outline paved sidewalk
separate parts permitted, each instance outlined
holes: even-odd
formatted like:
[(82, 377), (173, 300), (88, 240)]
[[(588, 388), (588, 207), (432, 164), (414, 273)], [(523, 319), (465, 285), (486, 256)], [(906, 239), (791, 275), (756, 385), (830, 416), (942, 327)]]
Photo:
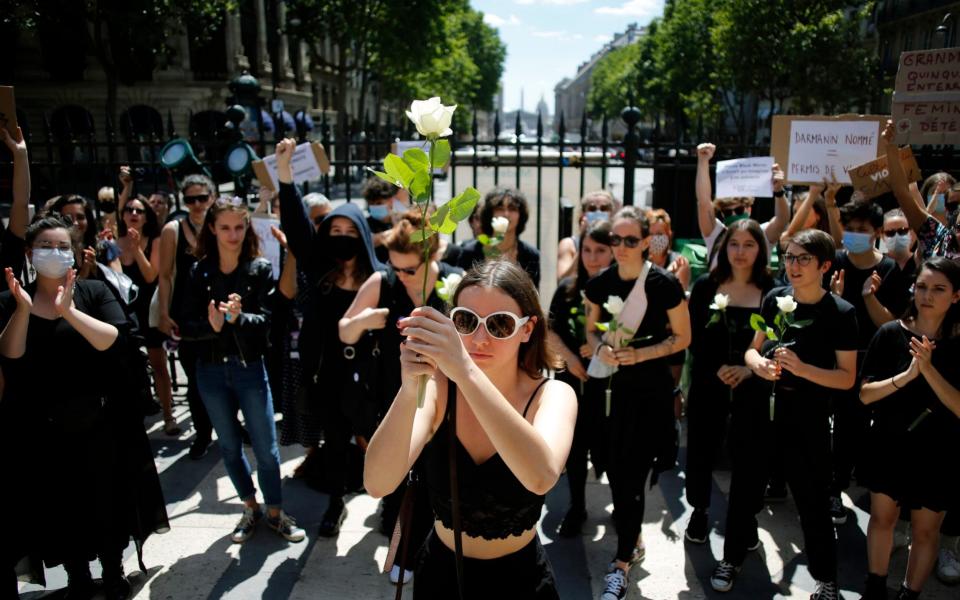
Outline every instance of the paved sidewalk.
[[(289, 477), (303, 454), (296, 446), (282, 449), (285, 507), (309, 533), (304, 544), (288, 544), (264, 526), (243, 546), (231, 545), (228, 536), (242, 509), (225, 473), (216, 447), (199, 462), (188, 459), (189, 438), (173, 439), (163, 436), (160, 423), (153, 423), (150, 436), (158, 458), (172, 529), (168, 534), (152, 536), (144, 547), (148, 574), (139, 573), (131, 547), (125, 565), (134, 582), (137, 599), (166, 600), (246, 599), (339, 600), (350, 599), (389, 600), (395, 592), (381, 572), (388, 542), (378, 531), (377, 502), (363, 494), (348, 498), (349, 515), (337, 540), (319, 538), (315, 533), (327, 503), (326, 496)], [(798, 519), (791, 501), (769, 507), (759, 515), (763, 548), (748, 558), (732, 592), (722, 595), (709, 590), (709, 576), (722, 551), (722, 529), (729, 472), (717, 472), (712, 517), (716, 528), (708, 545), (698, 546), (684, 542), (683, 531), (691, 511), (683, 498), (683, 475), (680, 471), (662, 476), (659, 486), (649, 491), (643, 532), (648, 558), (632, 570), (630, 600), (689, 600), (701, 598), (747, 599), (808, 598), (815, 586), (799, 553), (802, 541)], [(598, 597), (604, 573), (616, 545), (609, 514), (612, 509), (607, 484), (593, 480), (588, 483), (589, 520), (582, 537), (570, 540), (557, 538), (555, 532), (567, 506), (566, 482), (564, 478), (549, 495), (541, 522), (541, 538), (553, 563), (563, 600), (587, 600)], [(838, 532), (841, 554), (840, 577), (844, 599), (858, 599), (865, 566), (866, 497), (862, 489), (853, 489), (845, 501), (855, 514)], [(960, 588), (946, 588), (932, 577), (922, 597), (931, 600), (957, 600)], [(905, 568), (906, 550), (898, 550), (893, 557), (890, 586), (901, 579)], [(61, 598), (62, 591), (46, 592), (35, 586), (22, 586), (22, 599)], [(65, 586), (65, 577), (61, 568), (47, 571), (50, 591)], [(177, 408), (184, 427), (190, 424), (181, 407)]]

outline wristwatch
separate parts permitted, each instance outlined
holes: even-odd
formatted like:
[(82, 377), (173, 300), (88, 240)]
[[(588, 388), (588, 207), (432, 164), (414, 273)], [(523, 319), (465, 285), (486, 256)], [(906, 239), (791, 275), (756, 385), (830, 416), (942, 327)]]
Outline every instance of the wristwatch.
[(776, 191), (773, 193), (773, 197), (777, 198), (784, 197), (785, 195), (785, 191), (783, 190), (778, 190), (780, 191)]

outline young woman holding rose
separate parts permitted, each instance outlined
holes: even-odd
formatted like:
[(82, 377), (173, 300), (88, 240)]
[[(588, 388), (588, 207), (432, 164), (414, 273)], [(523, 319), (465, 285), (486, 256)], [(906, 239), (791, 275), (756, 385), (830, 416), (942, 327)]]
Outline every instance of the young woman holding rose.
[(868, 576), (864, 599), (878, 600), (887, 598), (886, 582), (895, 526), (901, 510), (910, 510), (912, 540), (905, 579), (898, 595), (898, 600), (916, 599), (937, 560), (939, 532), (946, 510), (958, 505), (958, 484), (932, 457), (955, 456), (957, 438), (960, 434), (960, 379), (956, 367), (960, 354), (960, 340), (957, 329), (960, 319), (957, 304), (960, 299), (960, 266), (953, 260), (933, 257), (924, 263), (918, 273), (913, 302), (905, 318), (888, 323), (879, 328), (871, 343), (862, 369), (863, 381), (860, 392), (862, 402), (873, 409), (859, 481), (871, 491), (871, 516), (867, 532)]
[[(339, 323), (340, 340), (345, 344), (354, 345), (367, 335), (373, 337), (380, 351), (378, 362), (376, 387), (378, 399), (382, 400), (381, 408), (385, 411), (402, 385), (400, 351), (403, 338), (397, 325), (400, 320), (410, 315), (416, 307), (429, 306), (440, 312), (446, 311), (446, 301), (436, 288), (437, 284), (454, 286), (463, 274), (462, 270), (438, 261), (439, 236), (431, 236), (425, 243), (413, 241), (413, 236), (420, 228), (422, 222), (418, 209), (406, 213), (393, 229), (386, 242), (389, 259), (388, 270), (372, 274), (359, 290), (355, 299)], [(414, 486), (418, 496), (414, 502), (415, 517), (412, 538), (413, 548), (417, 548), (425, 538), (431, 521), (428, 501), (421, 486)], [(405, 488), (402, 487), (384, 498), (381, 529), (386, 535), (392, 534), (399, 511)], [(427, 272), (427, 302), (423, 303), (424, 271)], [(391, 575), (394, 583), (399, 576), (400, 560)], [(412, 575), (412, 559), (404, 568)], [(431, 259), (424, 263), (425, 250)], [(420, 477), (419, 469), (415, 468), (414, 475)], [(369, 439), (371, 431), (364, 434)]]
[[(605, 578), (604, 600), (623, 598), (627, 592), (629, 568), (641, 559), (644, 552), (640, 538), (647, 478), (675, 466), (670, 462), (676, 434), (673, 401), (673, 380), (665, 358), (688, 347), (691, 335), (689, 316), (683, 289), (674, 275), (646, 261), (644, 256), (649, 240), (649, 225), (644, 212), (632, 205), (618, 211), (612, 221), (611, 243), (617, 264), (607, 269), (588, 282), (585, 296), (590, 303), (586, 326), (588, 339), (599, 361), (619, 369), (612, 377), (611, 407), (606, 427), (608, 446), (608, 472), (617, 520), (617, 550), (611, 570)], [(637, 341), (616, 348), (598, 334), (598, 322), (610, 322), (611, 316), (603, 306), (613, 297), (626, 301), (643, 272), (647, 277), (636, 299), (647, 306), (633, 336)]]
[(566, 466), (571, 499), (570, 507), (560, 526), (560, 535), (567, 537), (579, 535), (587, 518), (585, 492), (588, 452), (596, 473), (600, 476), (605, 470), (605, 443), (602, 437), (605, 381), (588, 377), (586, 370), (594, 351), (586, 339), (585, 325), (586, 313), (584, 293), (588, 281), (613, 263), (613, 251), (610, 245), (611, 227), (609, 220), (601, 220), (587, 227), (579, 241), (579, 249), (575, 275), (561, 280), (550, 304), (549, 319), (549, 338), (552, 346), (560, 355), (566, 366), (565, 370), (556, 372), (556, 379), (566, 382), (577, 392), (579, 406), (573, 443)]
[(685, 486), (687, 500), (694, 509), (685, 533), (686, 540), (696, 543), (706, 543), (710, 530), (708, 514), (712, 489), (712, 474), (716, 459), (722, 451), (727, 419), (731, 411), (743, 404), (739, 399), (758, 394), (752, 371), (743, 364), (743, 356), (755, 336), (750, 324), (751, 315), (760, 311), (762, 300), (774, 285), (768, 271), (767, 243), (759, 223), (747, 218), (731, 224), (718, 241), (717, 265), (693, 284), (689, 305), (692, 332), (691, 352), (691, 382), (687, 406), (688, 442)]
[(319, 415), (323, 423), (324, 445), (322, 450), (323, 470), (331, 498), (319, 529), (319, 535), (326, 537), (336, 537), (346, 514), (343, 498), (346, 492), (349, 443), (354, 434), (345, 403), (356, 401), (342, 395), (348, 371), (346, 348), (339, 336), (339, 321), (353, 302), (362, 284), (375, 272), (385, 268), (376, 258), (371, 233), (365, 217), (354, 203), (345, 203), (327, 214), (318, 229), (308, 217), (293, 179), (290, 161), (297, 142), (287, 138), (276, 146), (282, 228), (287, 238), (289, 250), (296, 256), (298, 268), (303, 272), (309, 285), (308, 297), (304, 305), (303, 322), (298, 340), (303, 376), (298, 397), (302, 398), (300, 410), (311, 415)]
[[(763, 496), (771, 460), (781, 461), (799, 513), (810, 573), (817, 581), (817, 589), (810, 600), (837, 600), (837, 544), (829, 509), (831, 461), (830, 399), (835, 390), (847, 390), (855, 384), (857, 339), (856, 311), (849, 303), (823, 289), (822, 280), (836, 254), (832, 237), (819, 230), (805, 230), (792, 237), (783, 256), (790, 285), (774, 289), (764, 297), (760, 313), (768, 327), (774, 328), (778, 314), (792, 314), (798, 327), (788, 327), (782, 348), (759, 330), (745, 354), (745, 363), (756, 377), (768, 381), (761, 393), (748, 396), (734, 415), (731, 436), (735, 441), (723, 558), (710, 579), (715, 591), (729, 591), (748, 551), (756, 544), (756, 514), (763, 506)], [(783, 456), (771, 457), (770, 448), (780, 448)]]
[[(576, 417), (576, 396), (568, 385), (544, 378), (543, 370), (557, 366), (547, 345), (545, 320), (530, 278), (509, 260), (485, 262), (466, 274), (454, 293), (450, 318), (431, 307), (420, 307), (398, 323), (405, 340), (401, 350), (402, 387), (367, 448), (364, 477), (366, 491), (377, 498), (396, 490), (422, 452), (426, 483), (437, 520), (420, 553), (413, 597), (423, 599), (459, 597), (464, 600), (512, 597), (551, 599), (559, 598), (549, 563), (535, 532), (546, 493), (554, 486), (562, 471), (571, 444)], [(417, 382), (422, 375), (430, 377), (423, 409), (417, 409)], [(461, 517), (462, 533), (459, 540), (454, 531), (456, 509)], [(451, 471), (456, 472), (457, 486), (451, 486)], [(458, 581), (458, 565), (462, 565), (462, 580)], [(462, 562), (455, 556), (462, 546)], [(460, 502), (451, 502), (455, 492)]]

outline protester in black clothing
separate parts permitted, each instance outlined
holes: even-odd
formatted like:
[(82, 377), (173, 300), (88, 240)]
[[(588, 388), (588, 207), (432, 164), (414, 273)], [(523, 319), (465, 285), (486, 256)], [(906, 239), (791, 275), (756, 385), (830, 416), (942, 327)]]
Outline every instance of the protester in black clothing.
[[(829, 510), (830, 478), (830, 391), (850, 389), (855, 383), (857, 338), (856, 311), (849, 303), (823, 289), (822, 280), (836, 254), (832, 238), (820, 230), (806, 230), (794, 236), (783, 254), (790, 286), (774, 289), (764, 298), (760, 314), (770, 328), (775, 326), (780, 314), (792, 314), (798, 327), (788, 327), (782, 342), (790, 346), (780, 347), (759, 330), (745, 356), (745, 363), (757, 377), (776, 383), (764, 385), (764, 392), (746, 398), (734, 415), (731, 439), (737, 441), (732, 450), (734, 466), (728, 503), (724, 556), (711, 577), (711, 586), (718, 591), (729, 591), (748, 551), (758, 546), (755, 536), (757, 513), (763, 508), (763, 493), (771, 460), (783, 460), (786, 478), (799, 512), (810, 573), (817, 581), (817, 589), (810, 600), (834, 600), (838, 599), (836, 538)], [(784, 456), (772, 457), (771, 449), (779, 449)]]
[[(189, 212), (184, 218), (170, 222), (162, 228), (159, 247), (158, 304), (159, 315), (158, 330), (177, 341), (180, 337), (178, 321), (183, 318), (186, 309), (184, 293), (189, 280), (191, 270), (197, 259), (195, 252), (199, 235), (202, 229), (206, 214), (216, 195), (216, 187), (210, 179), (196, 174), (185, 177), (180, 186), (183, 203)], [(206, 454), (212, 438), (212, 425), (200, 397), (196, 382), (196, 371), (197, 357), (192, 343), (180, 341), (177, 346), (180, 363), (187, 377), (187, 398), (196, 436), (189, 452), (191, 458), (197, 460)]]
[(960, 488), (953, 474), (935, 459), (956, 456), (956, 439), (960, 436), (960, 376), (956, 367), (960, 358), (960, 315), (957, 304), (960, 299), (960, 265), (946, 258), (932, 258), (924, 263), (918, 274), (913, 302), (905, 318), (883, 325), (873, 338), (862, 368), (863, 382), (859, 397), (873, 411), (859, 480), (871, 491), (871, 517), (867, 532), (868, 576), (865, 600), (887, 599), (886, 582), (895, 525), (901, 509), (909, 510), (912, 527), (912, 539), (905, 580), (897, 598), (903, 600), (917, 598), (937, 559), (939, 531), (947, 509), (956, 506)]
[(452, 264), (466, 270), (486, 260), (490, 256), (509, 259), (520, 265), (530, 276), (536, 287), (540, 284), (540, 254), (537, 248), (519, 239), (530, 217), (529, 205), (525, 196), (520, 190), (498, 187), (488, 193), (483, 200), (479, 215), (483, 234), (491, 238), (495, 237), (492, 222), (493, 217), (505, 217), (509, 222), (502, 242), (495, 246), (486, 246), (477, 239), (465, 243), (456, 249), (451, 248), (444, 259)]
[[(128, 598), (131, 590), (122, 570), (122, 554), (133, 536), (139, 555), (149, 534), (168, 530), (165, 506), (151, 452), (136, 404), (131, 403), (125, 373), (129, 368), (128, 318), (103, 282), (77, 279), (70, 225), (57, 217), (46, 217), (34, 222), (26, 232), (27, 255), (37, 275), (36, 282), (23, 287), (9, 268), (5, 269), (9, 290), (0, 294), (0, 357), (7, 382), (0, 408), (3, 423), (13, 423), (3, 438), (0, 469), (4, 480), (21, 486), (14, 505), (3, 504), (7, 515), (28, 506), (43, 519), (13, 519), (4, 535), (5, 559), (40, 558), (49, 568), (63, 563), (68, 573), (68, 598), (91, 598), (95, 591), (87, 563), (96, 555), (103, 566), (104, 594), (110, 600)], [(108, 369), (114, 376), (89, 376)], [(64, 497), (70, 499), (70, 510), (63, 510)]]
[[(628, 586), (627, 578), (631, 565), (642, 559), (644, 550), (639, 538), (643, 519), (645, 487), (648, 478), (675, 466), (676, 429), (673, 402), (673, 380), (665, 358), (686, 348), (691, 340), (690, 325), (684, 291), (674, 275), (646, 261), (644, 256), (649, 238), (649, 226), (644, 212), (630, 205), (617, 212), (612, 221), (611, 241), (617, 265), (607, 269), (588, 282), (585, 294), (590, 303), (586, 326), (587, 335), (597, 359), (618, 370), (612, 376), (612, 395), (606, 429), (608, 444), (608, 472), (617, 520), (617, 550), (611, 570), (606, 576), (604, 597), (622, 598)], [(598, 336), (598, 323), (611, 320), (610, 311), (618, 303), (624, 308), (615, 316), (623, 326), (635, 331)]]
[(585, 229), (578, 241), (579, 247), (574, 275), (561, 279), (550, 305), (550, 329), (548, 333), (552, 348), (559, 354), (565, 365), (565, 370), (557, 372), (555, 378), (568, 384), (576, 391), (578, 400), (578, 413), (573, 443), (566, 466), (571, 499), (570, 506), (558, 532), (565, 537), (579, 535), (587, 518), (585, 492), (588, 452), (598, 478), (605, 471), (605, 443), (602, 436), (604, 414), (603, 410), (604, 382), (587, 376), (587, 366), (594, 350), (586, 340), (586, 313), (584, 292), (588, 281), (612, 263), (613, 253), (610, 245), (611, 227), (609, 220), (597, 222)]
[(326, 215), (318, 230), (308, 218), (293, 180), (290, 162), (296, 143), (294, 139), (284, 139), (276, 150), (282, 225), (290, 250), (297, 258), (298, 268), (303, 271), (311, 290), (298, 340), (303, 371), (301, 411), (321, 415), (325, 441), (322, 448), (323, 470), (331, 500), (320, 524), (319, 535), (326, 537), (336, 536), (346, 514), (343, 497), (346, 492), (346, 472), (349, 444), (353, 434), (346, 404), (355, 400), (344, 397), (342, 391), (347, 380), (347, 361), (344, 344), (339, 340), (338, 321), (346, 312), (364, 281), (384, 266), (376, 259), (370, 229), (360, 209), (352, 203), (342, 205)]
[(743, 364), (743, 356), (754, 337), (750, 322), (751, 315), (760, 311), (761, 302), (773, 285), (767, 269), (768, 261), (766, 239), (759, 224), (750, 218), (732, 223), (718, 241), (717, 265), (710, 272), (697, 280), (692, 288), (689, 305), (692, 332), (691, 353), (691, 382), (687, 406), (687, 458), (685, 486), (687, 500), (694, 509), (685, 533), (686, 540), (696, 543), (706, 543), (710, 529), (708, 512), (712, 490), (712, 473), (718, 457), (722, 452), (727, 420), (731, 410), (741, 399), (758, 393), (751, 370)]
[[(466, 274), (455, 291), (450, 318), (431, 307), (419, 307), (399, 323), (405, 341), (401, 351), (402, 387), (368, 447), (364, 475), (365, 490), (380, 498), (397, 488), (421, 453), (425, 463), (425, 477), (436, 518), (431, 534), (422, 547), (415, 581), (414, 598), (423, 599), (458, 597), (469, 600), (497, 597), (559, 599), (550, 563), (537, 538), (536, 526), (546, 496), (561, 474), (572, 439), (576, 415), (576, 400), (570, 386), (544, 378), (543, 370), (557, 366), (546, 340), (546, 323), (530, 278), (509, 260), (489, 261)], [(419, 377), (430, 377), (422, 410), (416, 407)], [(459, 509), (460, 523), (453, 519)], [(451, 471), (456, 474), (455, 489)]]
[(620, 202), (609, 192), (605, 190), (597, 190), (586, 193), (580, 201), (580, 214), (579, 223), (574, 234), (559, 241), (557, 252), (557, 277), (558, 281), (566, 277), (571, 277), (576, 275), (578, 267), (578, 257), (581, 241), (589, 227), (599, 221), (609, 221), (612, 216), (620, 207)]
[[(846, 204), (840, 209), (844, 248), (837, 250), (831, 269), (824, 275), (824, 285), (851, 304), (856, 309), (859, 334), (857, 344), (859, 366), (872, 337), (880, 325), (892, 320), (906, 309), (909, 297), (908, 288), (898, 272), (897, 262), (880, 252), (875, 246), (883, 230), (883, 212), (877, 204), (861, 200)], [(848, 487), (860, 452), (867, 425), (867, 413), (858, 399), (857, 389), (834, 394), (834, 415), (833, 448), (834, 479), (831, 491), (831, 516), (835, 524), (844, 524), (848, 518), (841, 499), (841, 492)]]

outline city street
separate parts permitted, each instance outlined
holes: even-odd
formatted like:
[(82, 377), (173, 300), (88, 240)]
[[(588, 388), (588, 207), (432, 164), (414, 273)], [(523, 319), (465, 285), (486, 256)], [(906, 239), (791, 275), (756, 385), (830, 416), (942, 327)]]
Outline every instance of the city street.
[[(268, 600), (387, 600), (395, 596), (382, 567), (387, 554), (387, 539), (378, 532), (377, 502), (366, 495), (352, 496), (347, 503), (349, 513), (338, 540), (324, 539), (315, 535), (328, 499), (291, 476), (303, 453), (296, 447), (282, 448), (285, 505), (309, 534), (304, 544), (288, 544), (261, 524), (254, 537), (242, 545), (233, 545), (228, 538), (242, 506), (227, 478), (216, 447), (196, 463), (188, 458), (189, 438), (173, 439), (163, 436), (161, 422), (153, 422), (150, 431), (167, 502), (172, 531), (151, 537), (145, 546), (146, 574), (139, 572), (132, 546), (128, 549), (125, 567), (135, 587), (135, 598), (145, 600), (263, 599)], [(806, 599), (815, 587), (799, 552), (802, 545), (799, 523), (791, 501), (770, 506), (759, 517), (763, 547), (747, 560), (732, 592), (721, 596), (709, 589), (709, 576), (723, 549), (722, 525), (730, 472), (717, 471), (712, 516), (716, 529), (707, 547), (684, 542), (683, 532), (691, 511), (683, 498), (683, 474), (678, 471), (661, 477), (659, 485), (649, 492), (643, 533), (648, 557), (632, 570), (630, 600), (657, 600), (719, 598), (760, 600), (777, 598)], [(605, 571), (616, 545), (609, 513), (612, 508), (607, 484), (590, 479), (587, 493), (589, 520), (581, 538), (568, 540), (554, 534), (567, 506), (566, 480), (562, 479), (548, 497), (541, 523), (541, 538), (552, 561), (563, 600), (587, 600), (598, 597)], [(841, 555), (840, 581), (846, 600), (858, 598), (865, 567), (866, 496), (863, 490), (855, 487), (844, 500), (856, 515), (838, 529)], [(62, 569), (47, 570), (49, 592), (35, 586), (23, 585), (20, 596), (26, 600), (61, 598), (66, 579)], [(958, 588), (947, 588), (931, 577), (922, 597), (932, 600), (957, 599)], [(903, 577), (907, 552), (901, 548), (894, 553), (890, 581), (891, 587)], [(183, 405), (177, 405), (178, 417), (188, 433), (189, 420)]]

